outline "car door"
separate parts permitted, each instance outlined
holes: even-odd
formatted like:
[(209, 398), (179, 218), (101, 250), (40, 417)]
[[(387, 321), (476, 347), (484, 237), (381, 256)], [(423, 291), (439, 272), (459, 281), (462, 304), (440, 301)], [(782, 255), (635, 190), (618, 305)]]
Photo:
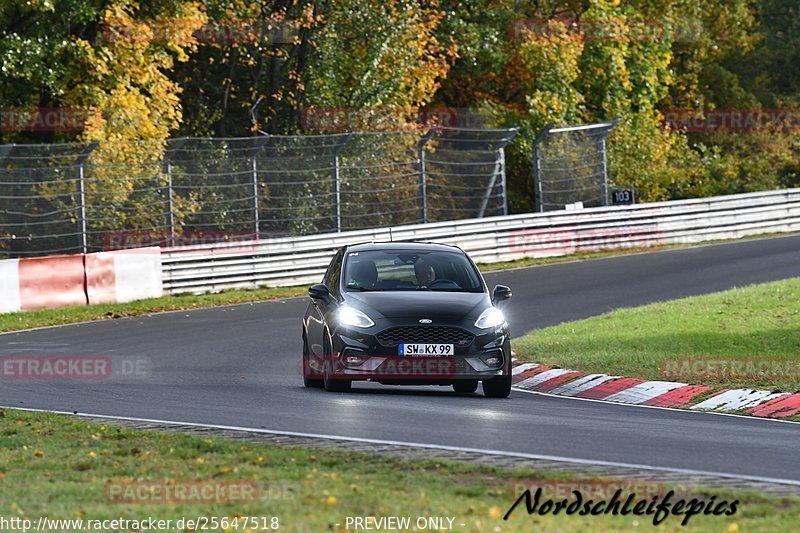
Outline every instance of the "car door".
[[(323, 339), (326, 317), (329, 313), (332, 307), (330, 302), (310, 300), (306, 315), (306, 329), (309, 348), (313, 356), (320, 357), (323, 355)], [(337, 298), (339, 293), (338, 287), (341, 273), (342, 261), (344, 254), (344, 249), (340, 249), (336, 254), (329, 265), (322, 282), (328, 287), (333, 299)]]

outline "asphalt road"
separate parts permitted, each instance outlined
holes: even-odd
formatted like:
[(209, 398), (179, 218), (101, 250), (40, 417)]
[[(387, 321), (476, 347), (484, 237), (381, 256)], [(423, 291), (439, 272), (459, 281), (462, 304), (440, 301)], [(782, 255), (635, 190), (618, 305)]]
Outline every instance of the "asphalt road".
[[(295, 299), (131, 318), (0, 335), (0, 355), (95, 355), (111, 357), (115, 372), (141, 364), (137, 373), (90, 381), (42, 381), (0, 380), (0, 405), (322, 434), (452, 446), (800, 481), (800, 425), (772, 421), (686, 412), (649, 409), (513, 392), (508, 400), (489, 400), (479, 394), (457, 395), (448, 388), (401, 388), (357, 384), (351, 394), (336, 394), (302, 388), (300, 373), (300, 320), (306, 300)], [(488, 284), (505, 283), (515, 291), (506, 311), (514, 334), (627, 306), (721, 290), (735, 286), (800, 276), (800, 235), (537, 267), (487, 274)]]

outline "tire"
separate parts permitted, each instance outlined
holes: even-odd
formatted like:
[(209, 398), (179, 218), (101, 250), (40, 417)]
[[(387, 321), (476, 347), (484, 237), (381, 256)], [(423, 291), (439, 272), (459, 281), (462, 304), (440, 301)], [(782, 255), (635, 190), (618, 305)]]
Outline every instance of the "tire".
[(324, 344), (324, 354), (323, 383), (324, 389), (329, 392), (347, 392), (351, 390), (352, 381), (350, 380), (335, 378), (330, 375), (330, 371), (332, 368), (332, 363), (331, 350), (326, 337)]
[(472, 393), (476, 391), (478, 386), (478, 380), (460, 380), (454, 382), (452, 386), (455, 392), (460, 393)]
[(304, 331), (303, 336), (303, 348), (302, 361), (303, 367), (302, 369), (304, 386), (308, 388), (323, 388), (323, 379), (317, 378), (312, 378), (307, 376), (310, 369), (309, 364), (309, 350), (305, 333)]
[(485, 397), (494, 398), (505, 398), (510, 395), (512, 383), (512, 378), (511, 374), (508, 374), (483, 381), (483, 389)]

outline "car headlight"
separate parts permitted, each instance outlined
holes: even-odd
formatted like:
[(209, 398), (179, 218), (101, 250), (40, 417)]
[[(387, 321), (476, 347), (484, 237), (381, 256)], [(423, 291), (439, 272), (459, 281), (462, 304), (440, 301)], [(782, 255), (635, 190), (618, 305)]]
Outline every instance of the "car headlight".
[(375, 323), (364, 313), (354, 308), (345, 306), (339, 309), (337, 316), (339, 323), (343, 325), (364, 328), (372, 327)]
[(482, 329), (496, 327), (504, 324), (505, 320), (503, 313), (498, 309), (494, 307), (490, 307), (483, 311), (476, 321), (475, 326)]

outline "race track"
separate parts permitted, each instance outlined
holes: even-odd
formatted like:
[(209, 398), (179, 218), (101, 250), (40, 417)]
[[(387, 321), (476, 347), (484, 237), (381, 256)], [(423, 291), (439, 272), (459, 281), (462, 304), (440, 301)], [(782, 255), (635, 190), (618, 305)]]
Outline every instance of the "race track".
[[(114, 362), (143, 360), (150, 366), (147, 375), (78, 382), (1, 380), (0, 405), (91, 413), (463, 447), (800, 481), (800, 424), (708, 414), (651, 409), (514, 392), (508, 400), (488, 400), (480, 394), (457, 395), (448, 388), (397, 388), (358, 384), (351, 394), (335, 394), (303, 388), (300, 376), (300, 320), (305, 304), (304, 297), (256, 304), (170, 313), (0, 335), (0, 355), (98, 355), (111, 357)], [(508, 284), (516, 293), (506, 309), (515, 336), (532, 329), (601, 313), (615, 308), (717, 291), (735, 286), (800, 276), (800, 235), (535, 267), (488, 274), (486, 282)]]

